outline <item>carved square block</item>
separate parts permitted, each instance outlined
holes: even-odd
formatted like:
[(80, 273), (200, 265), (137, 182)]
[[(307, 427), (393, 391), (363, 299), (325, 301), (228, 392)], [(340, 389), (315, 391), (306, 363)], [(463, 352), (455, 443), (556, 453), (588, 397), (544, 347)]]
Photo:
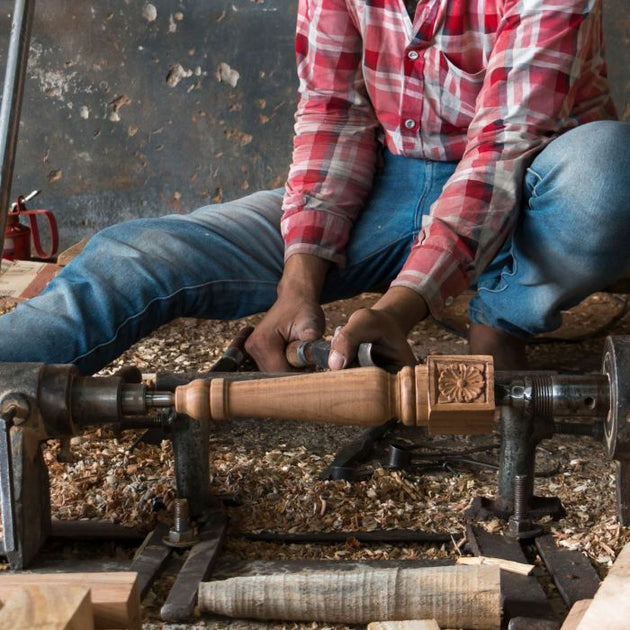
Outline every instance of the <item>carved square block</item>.
[(428, 426), (430, 434), (476, 434), (493, 432), (495, 421), (494, 378), (493, 360), (491, 356), (479, 355), (454, 356), (429, 356), (427, 360), (428, 374), (428, 395), (429, 417)]

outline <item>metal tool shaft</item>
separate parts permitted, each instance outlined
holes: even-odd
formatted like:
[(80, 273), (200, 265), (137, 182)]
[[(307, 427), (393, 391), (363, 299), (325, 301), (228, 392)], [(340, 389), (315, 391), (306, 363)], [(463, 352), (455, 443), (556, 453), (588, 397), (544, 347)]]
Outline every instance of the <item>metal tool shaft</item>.
[(0, 256), (4, 247), (4, 235), (9, 207), (20, 118), (34, 10), (35, 0), (16, 0), (13, 11), (11, 33), (6, 66), (2, 100), (0, 113)]

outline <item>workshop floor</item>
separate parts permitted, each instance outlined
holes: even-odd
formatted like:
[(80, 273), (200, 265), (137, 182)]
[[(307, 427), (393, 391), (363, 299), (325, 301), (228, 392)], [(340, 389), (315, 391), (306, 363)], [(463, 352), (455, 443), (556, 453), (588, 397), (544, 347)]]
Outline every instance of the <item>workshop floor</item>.
[[(322, 481), (317, 476), (339, 448), (362, 429), (249, 419), (215, 426), (211, 439), (212, 492), (232, 497), (230, 536), (220, 561), (263, 559), (376, 559), (453, 558), (462, 553), (463, 541), (437, 545), (363, 545), (354, 540), (338, 545), (290, 545), (246, 541), (240, 534), (260, 531), (291, 532), (367, 530), (405, 528), (459, 534), (464, 532), (463, 512), (474, 496), (492, 496), (496, 490), (496, 471), (478, 466), (459, 465), (447, 470), (388, 471), (376, 465), (374, 475), (358, 482)], [(61, 518), (105, 518), (146, 529), (168, 513), (155, 508), (169, 506), (174, 496), (172, 455), (169, 442), (129, 450), (137, 435), (113, 439), (97, 434), (74, 439), (75, 463), (61, 464), (54, 459), (58, 445), (52, 442), (46, 452), (52, 476), (54, 516)], [(563, 547), (584, 551), (603, 575), (630, 535), (617, 524), (613, 465), (607, 461), (602, 445), (586, 437), (557, 436), (540, 444), (536, 494), (560, 496), (568, 515), (557, 523), (545, 518), (541, 522)], [(529, 347), (532, 368), (572, 372), (599, 371), (604, 337), (602, 327), (618, 316), (610, 333), (630, 335), (630, 316), (625, 313), (625, 296), (598, 293), (567, 315), (564, 326), (554, 336)], [(257, 317), (230, 323), (179, 319), (131, 348), (111, 369), (124, 363), (137, 365), (142, 371), (206, 371), (243, 325), (257, 322)], [(464, 339), (430, 319), (415, 328), (410, 339), (419, 360), (430, 354), (466, 354)], [(397, 437), (431, 451), (487, 445), (489, 450), (475, 455), (488, 462), (495, 461), (497, 436), (428, 439), (419, 431), (401, 431)], [(330, 332), (356, 308), (371, 302), (376, 296), (366, 294), (357, 299), (334, 303), (326, 307)], [(160, 628), (158, 610), (169, 583), (163, 579), (145, 601), (146, 628)], [(458, 300), (449, 313), (449, 326), (465, 327), (465, 299)], [(490, 531), (501, 531), (506, 524), (496, 519), (484, 525)], [(225, 627), (227, 623), (207, 619), (197, 626)], [(261, 627), (302, 627), (294, 625), (254, 624)], [(561, 616), (563, 604), (555, 602)], [(234, 621), (229, 627), (245, 627)]]

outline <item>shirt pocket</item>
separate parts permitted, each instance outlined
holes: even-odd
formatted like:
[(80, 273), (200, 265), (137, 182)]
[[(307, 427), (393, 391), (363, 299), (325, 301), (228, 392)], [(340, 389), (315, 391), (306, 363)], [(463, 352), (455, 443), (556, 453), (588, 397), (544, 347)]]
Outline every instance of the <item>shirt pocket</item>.
[(481, 90), (486, 72), (483, 68), (479, 71), (471, 72), (461, 68), (442, 52), (439, 52), (439, 74), (440, 111), (442, 120), (447, 122), (461, 129), (466, 129), (475, 115), (477, 98)]

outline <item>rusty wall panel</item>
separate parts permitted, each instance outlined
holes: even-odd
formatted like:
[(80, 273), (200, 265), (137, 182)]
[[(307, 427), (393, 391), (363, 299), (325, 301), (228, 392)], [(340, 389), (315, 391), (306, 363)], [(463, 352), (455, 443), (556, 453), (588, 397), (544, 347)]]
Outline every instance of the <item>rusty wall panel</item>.
[[(178, 2), (163, 0), (38, 0), (15, 172), (14, 196), (40, 187), (43, 191), (38, 203), (54, 209), (62, 228), (63, 247), (104, 226), (131, 217), (186, 211), (208, 202), (234, 198), (258, 189), (282, 185), (289, 162), (296, 84), (292, 43), (297, 0), (189, 0)], [(616, 102), (630, 120), (630, 6), (626, 0), (607, 0), (608, 55)], [(13, 0), (0, 0), (0, 68), (3, 72)]]
[[(293, 63), (294, 2), (283, 0), (197, 0), (188, 2), (121, 0), (41, 0), (37, 3), (12, 196), (38, 188), (44, 190), (37, 203), (53, 208), (63, 229), (64, 246), (107, 224), (135, 216), (184, 211), (215, 200), (233, 198), (260, 188), (282, 185), (288, 165), (297, 84)], [(0, 0), (0, 63), (4, 66), (13, 1)]]

